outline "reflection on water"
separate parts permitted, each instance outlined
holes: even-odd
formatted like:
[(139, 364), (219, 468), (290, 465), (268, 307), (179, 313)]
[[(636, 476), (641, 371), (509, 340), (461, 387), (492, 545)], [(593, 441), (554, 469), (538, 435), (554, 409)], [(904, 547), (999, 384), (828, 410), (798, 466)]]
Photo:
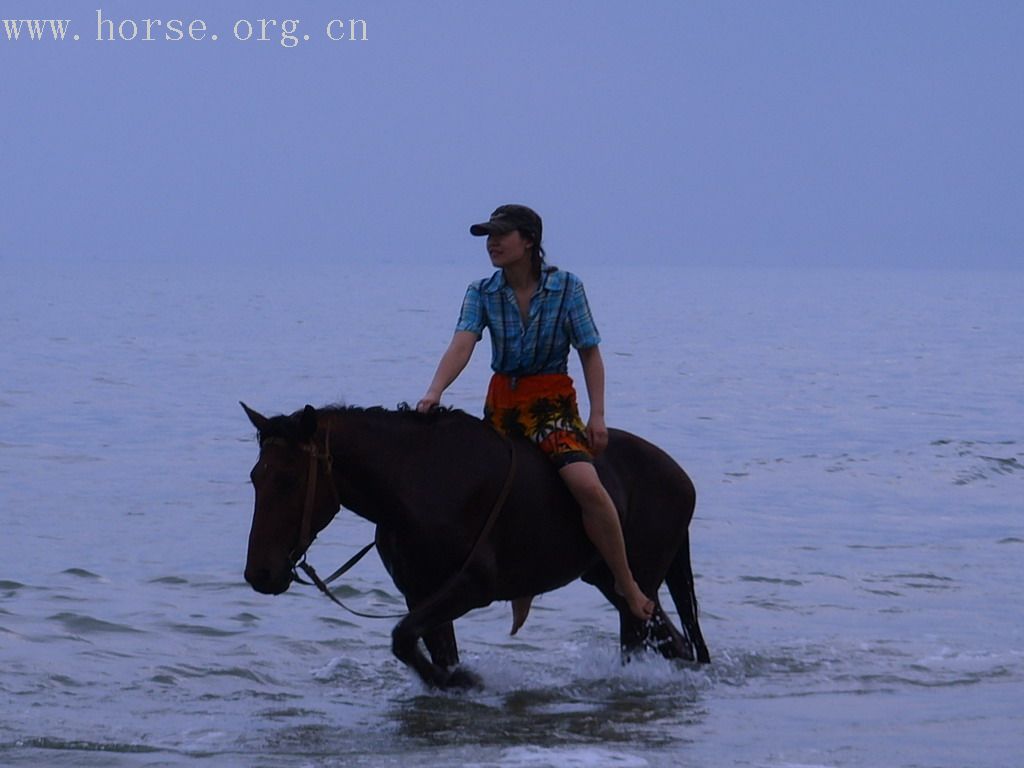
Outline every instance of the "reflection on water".
[[(388, 711), (402, 736), (427, 745), (475, 744), (498, 747), (528, 743), (545, 747), (579, 743), (614, 743), (640, 742), (653, 747), (668, 748), (688, 740), (678, 727), (698, 724), (702, 715), (697, 689), (681, 683), (683, 678), (673, 676), (659, 686), (627, 684), (610, 685), (606, 679), (579, 681), (539, 688), (528, 688), (485, 697), (421, 695), (393, 704)], [(656, 660), (647, 663), (663, 666)]]

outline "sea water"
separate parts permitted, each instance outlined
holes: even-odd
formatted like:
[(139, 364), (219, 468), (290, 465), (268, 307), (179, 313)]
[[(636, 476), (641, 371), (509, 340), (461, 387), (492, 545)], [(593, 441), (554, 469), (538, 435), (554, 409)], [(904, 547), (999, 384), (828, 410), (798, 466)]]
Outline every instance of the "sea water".
[[(691, 538), (702, 624), (714, 663), (697, 669), (650, 659), (622, 667), (617, 654), (617, 617), (594, 590), (579, 583), (538, 598), (527, 625), (512, 639), (507, 603), (472, 612), (456, 624), (464, 662), (484, 678), (480, 692), (429, 691), (389, 653), (391, 622), (350, 616), (303, 586), (275, 598), (255, 594), (241, 579), (253, 498), (246, 476), (258, 450), (238, 399), (267, 414), (338, 402), (391, 406), (420, 397), (450, 336), (465, 284), (488, 271), (472, 265), (337, 260), (328, 263), (232, 265), (98, 261), (48, 264), (0, 263), (0, 764), (76, 766), (758, 766), (1014, 767), (1024, 761), (1024, 393), (1024, 273), (821, 270), (738, 271), (566, 264), (583, 276), (603, 338), (609, 422), (656, 441), (689, 470), (699, 491)], [(370, 556), (347, 577), (338, 595), (363, 610), (391, 613), (404, 605), (379, 562)], [(370, 524), (343, 510), (309, 552), (321, 570), (332, 568), (373, 537)], [(489, 355), (482, 347), (445, 401), (474, 413), (481, 409)]]

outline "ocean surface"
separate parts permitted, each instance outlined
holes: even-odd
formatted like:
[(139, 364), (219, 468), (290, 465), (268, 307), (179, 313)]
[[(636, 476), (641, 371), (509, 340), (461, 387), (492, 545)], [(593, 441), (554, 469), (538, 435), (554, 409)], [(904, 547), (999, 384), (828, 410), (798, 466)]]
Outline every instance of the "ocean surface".
[[(238, 400), (269, 414), (336, 402), (391, 406), (420, 397), (450, 336), (466, 283), (489, 272), (483, 257), (477, 264), (353, 262), (228, 265), (93, 261), (71, 264), (0, 262), (0, 766), (436, 766), (497, 768), (674, 766), (1008, 768), (1024, 760), (1024, 272), (830, 271), (735, 271), (656, 266), (625, 269), (562, 263), (583, 276), (602, 335), (608, 375), (608, 421), (660, 444), (691, 473), (699, 492), (691, 539), (702, 624), (714, 663), (698, 670), (653, 659), (620, 665), (615, 614), (595, 591), (580, 582), (539, 598), (524, 630), (510, 639), (507, 603), (473, 612), (456, 623), (464, 662), (483, 677), (484, 689), (463, 694), (429, 691), (389, 653), (391, 621), (356, 618), (298, 584), (279, 598), (257, 595), (241, 578), (253, 500), (247, 476), (258, 449)], [(393, 612), (403, 603), (374, 555), (348, 575), (338, 594), (361, 610)], [(309, 552), (321, 572), (332, 569), (373, 537), (371, 525), (343, 510)], [(487, 381), (487, 341), (445, 402), (478, 414)]]

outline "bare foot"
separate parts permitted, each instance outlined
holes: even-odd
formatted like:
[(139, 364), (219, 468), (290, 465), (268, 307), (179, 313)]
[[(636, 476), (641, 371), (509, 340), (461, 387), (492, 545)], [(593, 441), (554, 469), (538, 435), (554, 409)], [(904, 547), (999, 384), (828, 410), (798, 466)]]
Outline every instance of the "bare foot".
[(533, 596), (512, 599), (513, 623), (510, 635), (514, 636), (525, 622), (532, 604)]
[(655, 609), (655, 603), (641, 591), (637, 584), (634, 580), (628, 590), (624, 590), (616, 583), (615, 591), (626, 600), (628, 606), (631, 613), (637, 618), (645, 621), (649, 620), (653, 617)]

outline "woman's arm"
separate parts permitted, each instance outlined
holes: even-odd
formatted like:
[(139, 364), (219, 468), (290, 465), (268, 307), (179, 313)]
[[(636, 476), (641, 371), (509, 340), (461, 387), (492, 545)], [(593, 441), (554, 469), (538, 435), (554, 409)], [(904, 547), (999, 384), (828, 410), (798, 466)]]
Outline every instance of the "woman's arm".
[(481, 337), (471, 331), (456, 331), (446, 351), (440, 361), (432, 381), (426, 393), (417, 405), (417, 411), (426, 412), (440, 404), (442, 394), (464, 369), (470, 360), (476, 344)]
[(591, 449), (595, 456), (600, 454), (607, 447), (608, 439), (608, 433), (605, 421), (605, 370), (599, 347), (595, 345), (578, 351), (583, 370), (590, 406), (589, 418), (587, 424), (587, 434)]

